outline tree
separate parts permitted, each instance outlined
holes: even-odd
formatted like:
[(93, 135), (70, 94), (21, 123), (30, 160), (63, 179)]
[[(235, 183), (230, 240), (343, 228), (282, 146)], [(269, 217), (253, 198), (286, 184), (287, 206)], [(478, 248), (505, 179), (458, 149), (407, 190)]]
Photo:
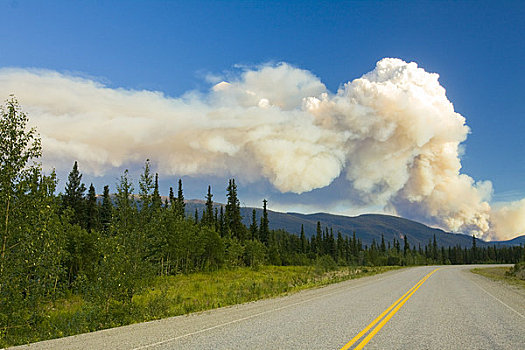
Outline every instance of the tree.
[(472, 235), (472, 254), (471, 263), (473, 263), (477, 262), (477, 254), (478, 256), (477, 244), (475, 235)]
[(139, 184), (139, 194), (141, 207), (141, 211), (148, 213), (152, 204), (153, 200), (152, 192), (155, 186), (154, 179), (150, 169), (150, 161), (151, 160), (147, 159), (144, 166), (143, 171), (140, 177)]
[(205, 211), (205, 215), (203, 217), (203, 223), (208, 226), (210, 227), (214, 227), (214, 221), (213, 200), (213, 196), (211, 192), (211, 186), (208, 186), (208, 191), (206, 197)]
[(306, 253), (307, 241), (304, 230), (304, 226), (302, 223), (301, 228), (300, 236), (301, 246), (301, 251), (302, 253)]
[(82, 176), (78, 169), (78, 164), (75, 160), (72, 170), (68, 176), (68, 181), (65, 188), (65, 193), (63, 196), (63, 204), (64, 208), (71, 208), (73, 211), (72, 223), (77, 224), (83, 227), (86, 227), (85, 218), (86, 215), (85, 210), (84, 193), (86, 189), (85, 185), (81, 182)]
[(69, 230), (69, 223), (60, 217), (57, 202), (54, 194), (57, 182), (54, 172), (49, 176), (43, 175), (36, 160), (41, 154), (40, 140), (35, 129), (27, 129), (29, 118), (22, 111), (16, 99), (12, 96), (0, 109), (0, 245), (0, 327), (3, 339), (9, 339), (11, 333), (32, 328), (39, 316), (39, 305), (50, 296), (56, 296), (61, 287), (64, 275), (63, 265), (65, 254), (65, 230)]
[(158, 173), (156, 173), (155, 176), (154, 187), (152, 197), (152, 206), (154, 210), (160, 209), (162, 205), (162, 200), (160, 195), (159, 192)]
[(174, 208), (175, 204), (175, 198), (174, 194), (173, 187), (170, 187), (169, 194), (169, 202), (171, 207)]
[(251, 238), (253, 240), (257, 240), (259, 239), (258, 228), (256, 218), (256, 211), (254, 208), (252, 211), (252, 219), (249, 230), (250, 230)]
[(41, 142), (34, 128), (27, 130), (27, 126), (29, 119), (26, 114), (22, 112), (17, 100), (12, 95), (1, 108), (0, 127), (0, 199), (2, 207), (3, 220), (0, 224), (2, 229), (2, 246), (0, 256), (2, 260), (0, 264), (0, 270), (3, 270), (4, 261), (8, 242), (10, 239), (10, 215), (13, 210), (12, 202), (17, 191), (17, 185), (29, 176), (34, 171), (39, 169), (36, 164), (29, 164), (30, 161), (41, 156)]
[(185, 204), (184, 200), (182, 184), (182, 180), (180, 178), (178, 181), (178, 194), (175, 203), (174, 210), (176, 214), (177, 217), (181, 219), (185, 217)]
[(267, 201), (265, 198), (263, 201), (263, 214), (261, 218), (260, 229), (260, 238), (262, 243), (267, 244), (268, 244), (269, 240), (269, 225), (267, 209)]
[(230, 179), (229, 184), (227, 188), (227, 201), (225, 214), (226, 224), (231, 232), (232, 236), (240, 240), (240, 241), (244, 241), (245, 237), (245, 228), (242, 222), (242, 217), (240, 213), (240, 202), (237, 196), (237, 187), (234, 179)]
[(314, 252), (318, 255), (322, 255), (324, 254), (322, 238), (322, 229), (320, 221), (317, 221), (316, 234), (315, 239), (316, 245), (315, 243), (316, 248), (316, 252)]
[(99, 210), (97, 203), (96, 193), (93, 184), (91, 183), (89, 188), (88, 193), (86, 204), (86, 228), (88, 232), (92, 230), (97, 230), (99, 226), (99, 218), (98, 214)]
[(100, 210), (100, 220), (102, 227), (102, 229), (106, 232), (108, 232), (112, 217), (113, 205), (111, 201), (109, 190), (109, 186), (108, 185), (104, 186), (104, 187), (102, 204)]
[(437, 243), (436, 236), (434, 233), (433, 237), (432, 250), (432, 259), (435, 261), (433, 262), (437, 262), (438, 258), (438, 248)]

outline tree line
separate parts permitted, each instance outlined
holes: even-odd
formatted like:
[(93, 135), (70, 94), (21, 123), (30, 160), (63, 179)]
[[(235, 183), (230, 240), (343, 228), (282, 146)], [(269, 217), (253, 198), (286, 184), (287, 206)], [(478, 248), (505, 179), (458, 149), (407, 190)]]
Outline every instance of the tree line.
[(78, 294), (108, 314), (114, 303), (130, 303), (132, 297), (154, 277), (245, 266), (256, 267), (262, 264), (281, 265), (305, 265), (320, 264), (330, 267), (341, 265), (398, 265), (479, 263), (483, 262), (514, 263), (524, 258), (523, 247), (476, 247), (475, 239), (471, 248), (451, 247), (438, 247), (435, 239), (423, 247), (411, 246), (407, 235), (401, 240), (374, 242), (368, 247), (356, 235), (344, 237), (318, 222), (315, 234), (307, 238), (303, 228), (298, 234), (269, 229), (267, 201), (262, 202), (262, 217), (257, 220), (254, 208), (249, 226), (243, 224), (235, 179), (228, 181), (226, 204), (214, 204), (212, 189), (208, 186), (204, 211), (186, 215), (182, 180), (178, 181), (177, 191), (171, 188), (165, 201), (160, 195), (158, 174), (152, 172), (149, 159), (145, 163), (136, 188), (127, 170), (120, 176), (115, 193), (111, 194), (108, 186), (104, 186), (100, 199), (93, 184), (86, 188), (78, 164), (74, 163), (63, 192), (57, 194), (57, 178), (54, 172), (46, 176), (37, 161), (42, 151), (40, 139), (35, 129), (28, 129), (28, 118), (14, 98), (10, 98), (1, 109), (0, 128), (0, 245), (0, 331), (4, 337), (22, 327), (36, 327), (44, 316), (39, 310), (46, 302), (71, 294)]

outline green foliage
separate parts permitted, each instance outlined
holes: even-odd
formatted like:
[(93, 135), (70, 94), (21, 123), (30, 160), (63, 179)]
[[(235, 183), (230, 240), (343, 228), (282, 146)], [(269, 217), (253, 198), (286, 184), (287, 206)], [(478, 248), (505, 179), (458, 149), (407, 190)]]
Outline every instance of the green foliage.
[(109, 231), (111, 222), (112, 221), (113, 205), (111, 201), (109, 190), (109, 186), (104, 186), (104, 187), (102, 204), (100, 208), (100, 223), (103, 231), (107, 233)]
[[(405, 234), (403, 251), (397, 239), (365, 247), (357, 236), (345, 237), (318, 222), (315, 234), (309, 241), (303, 227), (299, 235), (280, 230), (269, 230), (267, 200), (263, 200), (263, 213), (258, 227), (254, 211), (249, 229), (243, 225), (235, 180), (231, 179), (227, 189), (227, 204), (214, 209), (210, 186), (208, 190), (206, 206), (200, 221), (185, 217), (185, 205), (180, 178), (177, 198), (170, 188), (169, 206), (161, 203), (157, 174), (153, 175), (148, 159), (139, 181), (139, 196), (135, 197), (133, 183), (126, 169), (117, 184), (117, 193), (111, 196), (108, 185), (104, 187), (102, 205), (98, 206), (94, 185), (90, 187), (86, 198), (77, 162), (73, 165), (63, 197), (55, 195), (57, 180), (54, 173), (46, 177), (34, 160), (40, 156), (40, 141), (34, 129), (27, 129), (27, 116), (23, 114), (15, 99), (11, 97), (1, 109), (0, 128), (0, 298), (0, 346), (39, 340), (236, 303), (348, 278), (368, 272), (343, 266), (369, 265), (368, 271), (381, 271), (380, 265), (401, 265), (486, 262), (515, 263), (525, 258), (524, 247), (476, 247), (474, 237), (472, 248), (438, 247), (435, 239), (423, 247), (411, 249)], [(279, 265), (303, 265), (285, 267)]]
[(226, 226), (229, 230), (231, 232), (231, 236), (238, 239), (243, 242), (246, 237), (246, 227), (242, 223), (242, 218), (240, 212), (240, 202), (237, 196), (237, 187), (234, 179), (230, 179), (229, 184), (227, 188), (227, 201), (225, 215), (225, 220)]
[(245, 242), (244, 257), (244, 262), (246, 266), (257, 267), (265, 263), (266, 251), (266, 246), (258, 240), (250, 240)]
[(88, 195), (86, 201), (86, 227), (87, 231), (96, 230), (100, 230), (99, 207), (97, 204), (97, 201), (95, 189), (92, 183), (88, 191)]
[(73, 168), (68, 177), (68, 181), (66, 184), (65, 193), (62, 199), (64, 209), (70, 208), (72, 211), (72, 215), (71, 217), (72, 223), (82, 225), (85, 223), (86, 215), (86, 204), (84, 200), (84, 193), (86, 189), (85, 185), (81, 182), (82, 176), (78, 169), (77, 161), (75, 161)]
[(518, 262), (520, 263), (516, 263), (508, 272), (508, 275), (513, 276), (517, 278), (525, 281), (525, 262)]
[(315, 264), (316, 268), (320, 269), (321, 271), (325, 272), (337, 269), (337, 265), (333, 258), (331, 256), (327, 255), (323, 255), (323, 256), (316, 258)]

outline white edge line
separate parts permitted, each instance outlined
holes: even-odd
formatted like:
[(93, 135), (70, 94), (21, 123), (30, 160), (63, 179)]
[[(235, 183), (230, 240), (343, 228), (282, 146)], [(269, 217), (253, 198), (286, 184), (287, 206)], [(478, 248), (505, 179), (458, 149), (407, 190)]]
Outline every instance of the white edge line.
[(484, 288), (482, 287), (476, 282), (472, 279), (471, 279), (473, 283), (487, 294), (509, 309), (515, 313), (523, 318), (525, 318), (525, 315), (522, 314), (504, 302), (489, 292)]
[(144, 345), (131, 350), (141, 350), (160, 345), (181, 339), (187, 337), (201, 333), (218, 328), (242, 321), (260, 316), (269, 313), (282, 310), (291, 307), (301, 304), (305, 303), (328, 296), (346, 291), (350, 289), (353, 289), (368, 285), (392, 276), (383, 277), (358, 286), (354, 286), (349, 288), (344, 288), (341, 290), (337, 290), (330, 293), (321, 295), (305, 300), (291, 304), (287, 305), (274, 309), (268, 310), (255, 314), (241, 318), (207, 328), (203, 329), (190, 333), (185, 334), (154, 343)]

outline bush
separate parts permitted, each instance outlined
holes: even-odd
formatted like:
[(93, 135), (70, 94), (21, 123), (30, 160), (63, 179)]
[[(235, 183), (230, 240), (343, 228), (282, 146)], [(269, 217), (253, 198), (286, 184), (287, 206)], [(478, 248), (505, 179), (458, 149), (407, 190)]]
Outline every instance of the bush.
[(525, 262), (515, 264), (509, 271), (508, 274), (515, 277), (520, 279), (525, 280)]
[(315, 262), (315, 267), (323, 271), (329, 271), (337, 269), (337, 265), (333, 258), (332, 257), (328, 255), (323, 255), (325, 256), (318, 257)]

